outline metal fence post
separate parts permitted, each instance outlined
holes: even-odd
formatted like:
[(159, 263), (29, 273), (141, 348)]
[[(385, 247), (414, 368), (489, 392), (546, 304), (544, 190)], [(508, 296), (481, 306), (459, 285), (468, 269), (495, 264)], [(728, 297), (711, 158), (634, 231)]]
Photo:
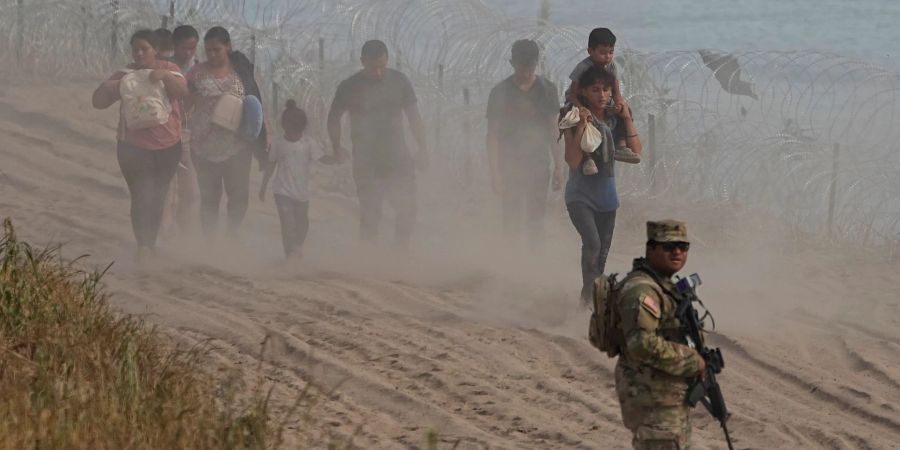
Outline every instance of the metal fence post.
[(471, 126), (469, 118), (470, 96), (470, 91), (468, 87), (463, 87), (464, 113), (463, 124), (464, 146), (464, 153), (465, 157), (464, 164), (464, 178), (467, 185), (470, 185), (472, 180), (471, 136)]
[(24, 55), (24, 32), (25, 28), (24, 23), (24, 0), (17, 0), (16, 7), (16, 56), (17, 62), (21, 63)]
[(656, 182), (657, 175), (656, 172), (657, 154), (656, 131), (656, 118), (654, 114), (649, 114), (648, 117), (648, 163), (650, 167), (650, 193), (655, 194), (657, 189)]
[(111, 2), (112, 8), (111, 23), (110, 52), (109, 59), (111, 64), (114, 64), (118, 54), (118, 26), (119, 4), (119, 0), (112, 0)]
[[(273, 124), (280, 123), (280, 118), (278, 114), (279, 109), (281, 108), (280, 103), (280, 98), (279, 87), (278, 83), (274, 81), (274, 74), (273, 72), (272, 91), (272, 97), (273, 113), (272, 118), (274, 119), (268, 122)], [(277, 130), (273, 129), (274, 130), (267, 130), (271, 133), (273, 133)]]
[(88, 20), (87, 16), (88, 12), (86, 5), (81, 7), (82, 17), (81, 45), (82, 53), (87, 54), (88, 47), (87, 44), (88, 36)]
[(323, 72), (325, 65), (325, 40), (321, 36), (318, 40), (318, 54), (319, 70)]
[[(437, 112), (436, 110), (435, 133), (435, 148), (440, 144), (442, 120), (442, 108), (443, 102), (439, 99), (436, 106)], [(439, 96), (443, 94), (444, 82), (444, 64), (438, 64), (438, 84)]]
[(834, 143), (833, 148), (832, 171), (829, 189), (829, 197), (827, 223), (828, 237), (833, 238), (834, 213), (836, 201), (838, 175), (840, 152), (840, 143)]

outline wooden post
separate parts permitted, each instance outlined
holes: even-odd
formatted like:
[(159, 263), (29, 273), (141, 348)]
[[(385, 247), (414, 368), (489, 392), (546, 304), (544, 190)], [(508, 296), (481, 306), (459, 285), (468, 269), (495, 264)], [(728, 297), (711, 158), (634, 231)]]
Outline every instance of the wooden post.
[(542, 25), (549, 21), (551, 9), (550, 0), (541, 0), (540, 3), (539, 18)]
[(161, 28), (163, 28), (167, 29), (168, 27), (168, 20), (169, 20), (168, 16), (164, 15), (161, 15)]
[(24, 55), (24, 32), (25, 28), (24, 21), (24, 0), (17, 0), (16, 7), (16, 56), (17, 62), (21, 63)]
[(836, 202), (837, 184), (838, 173), (839, 167), (840, 147), (839, 143), (834, 143), (833, 148), (832, 173), (829, 189), (829, 197), (827, 223), (828, 235), (829, 238), (833, 238), (833, 228), (834, 214)]
[(110, 62), (113, 66), (118, 55), (118, 26), (119, 4), (119, 0), (112, 0), (111, 3), (112, 7), (111, 24), (110, 49), (110, 53), (109, 58)]
[(171, 0), (169, 6), (169, 18), (168, 23), (170, 23), (173, 27), (173, 28), (177, 26), (175, 20), (175, 0)]
[(648, 142), (649, 156), (648, 160), (650, 171), (650, 194), (656, 194), (656, 180), (657, 176), (656, 171), (657, 156), (656, 129), (656, 119), (654, 114), (648, 114)]

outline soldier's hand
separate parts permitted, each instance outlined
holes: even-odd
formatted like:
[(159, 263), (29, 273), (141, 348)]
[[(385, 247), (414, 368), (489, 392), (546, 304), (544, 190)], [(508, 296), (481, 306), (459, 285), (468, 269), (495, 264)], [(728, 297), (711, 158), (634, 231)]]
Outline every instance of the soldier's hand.
[(698, 358), (700, 359), (699, 372), (698, 376), (702, 379), (701, 380), (705, 378), (706, 372), (706, 362), (704, 358), (698, 353)]

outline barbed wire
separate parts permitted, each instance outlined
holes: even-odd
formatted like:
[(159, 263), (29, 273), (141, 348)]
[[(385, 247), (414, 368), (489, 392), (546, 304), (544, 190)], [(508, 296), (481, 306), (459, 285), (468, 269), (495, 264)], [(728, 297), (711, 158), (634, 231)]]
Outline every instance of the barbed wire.
[[(900, 127), (896, 127), (900, 74), (871, 63), (820, 52), (751, 51), (730, 53), (711, 50), (644, 52), (627, 48), (618, 50), (617, 64), (646, 147), (652, 114), (655, 143), (641, 165), (620, 167), (617, 181), (622, 195), (652, 197), (689, 196), (731, 206), (740, 205), (772, 211), (801, 232), (829, 233), (836, 238), (873, 245), (897, 244), (900, 232), (900, 151)], [(0, 60), (5, 70), (53, 77), (98, 76), (128, 62), (127, 39), (136, 28), (157, 28), (165, 18), (168, 26), (189, 22), (201, 30), (220, 24), (230, 29), (236, 46), (256, 59), (259, 79), (274, 111), (290, 96), (309, 112), (312, 133), (324, 142), (327, 111), (338, 82), (359, 70), (358, 49), (366, 39), (383, 39), (389, 46), (393, 65), (406, 73), (415, 86), (438, 163), (446, 176), (441, 180), (461, 192), (486, 186), (482, 161), (485, 105), (489, 89), (512, 72), (507, 60), (512, 42), (526, 37), (538, 41), (545, 50), (540, 71), (564, 90), (569, 72), (585, 55), (587, 28), (561, 26), (547, 21), (509, 18), (478, 0), (313, 0), (303, 1), (267, 0), (245, 1), (179, 0), (173, 2), (145, 0), (0, 0)]]

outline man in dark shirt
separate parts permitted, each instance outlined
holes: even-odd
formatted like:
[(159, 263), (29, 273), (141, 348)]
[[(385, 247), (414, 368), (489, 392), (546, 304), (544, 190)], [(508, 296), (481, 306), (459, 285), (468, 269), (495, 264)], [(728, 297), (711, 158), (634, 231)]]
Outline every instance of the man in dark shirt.
[[(360, 205), (360, 222), (361, 238), (366, 241), (376, 240), (384, 201), (388, 201), (397, 213), (396, 228), (396, 243), (405, 248), (410, 241), (416, 220), (416, 197), (415, 168), (424, 169), (429, 163), (424, 129), (418, 108), (416, 95), (407, 77), (401, 72), (388, 68), (388, 49), (382, 41), (372, 40), (363, 44), (361, 60), (364, 68), (338, 85), (328, 118), (328, 130), (337, 161), (346, 161), (349, 156), (341, 143), (341, 119), (345, 112), (349, 112), (353, 153), (353, 173)], [(403, 124), (405, 114), (417, 145), (417, 152), (414, 156), (407, 146)]]
[(488, 127), (487, 138), (487, 147), (493, 191), (501, 197), (504, 232), (517, 235), (527, 224), (529, 241), (533, 245), (540, 244), (546, 206), (547, 190), (550, 179), (550, 161), (553, 160), (553, 189), (558, 190), (563, 182), (562, 152), (555, 143), (558, 132), (556, 119), (559, 111), (558, 93), (555, 85), (545, 78), (534, 74), (540, 57), (538, 43), (531, 40), (520, 40), (513, 43), (511, 61), (515, 73), (495, 86), (490, 93), (487, 110)]

